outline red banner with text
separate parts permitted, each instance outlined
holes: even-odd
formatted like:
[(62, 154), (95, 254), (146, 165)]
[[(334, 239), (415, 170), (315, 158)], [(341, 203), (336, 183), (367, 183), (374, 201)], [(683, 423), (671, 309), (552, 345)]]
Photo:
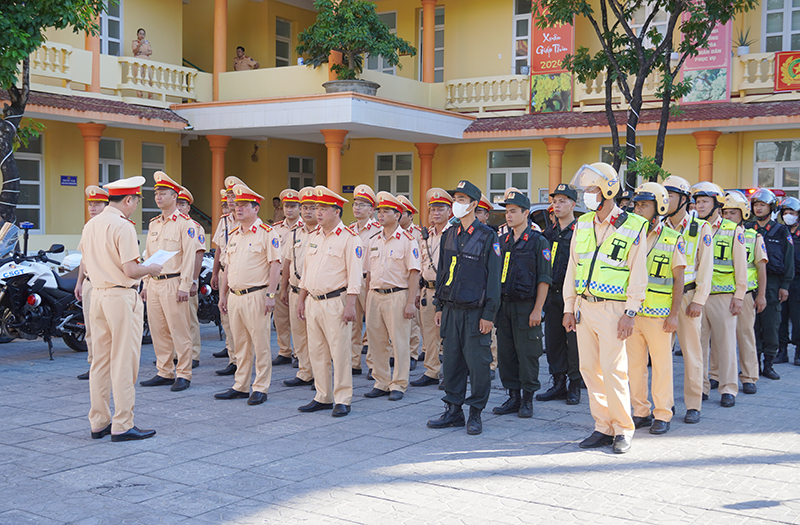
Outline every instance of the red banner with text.
[(572, 111), (572, 74), (561, 65), (566, 56), (574, 53), (574, 24), (560, 24), (545, 28), (537, 28), (537, 19), (532, 19), (531, 26), (530, 67), (531, 83), (530, 113)]

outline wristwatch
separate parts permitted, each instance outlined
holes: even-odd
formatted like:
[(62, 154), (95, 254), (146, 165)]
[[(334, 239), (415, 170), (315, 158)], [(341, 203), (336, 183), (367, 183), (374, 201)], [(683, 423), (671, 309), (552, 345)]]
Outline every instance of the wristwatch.
[(624, 314), (630, 318), (632, 318), (636, 317), (637, 313), (635, 310), (632, 310), (628, 309), (624, 311)]
[(276, 293), (267, 293), (267, 297), (271, 299), (274, 299), (276, 295)]

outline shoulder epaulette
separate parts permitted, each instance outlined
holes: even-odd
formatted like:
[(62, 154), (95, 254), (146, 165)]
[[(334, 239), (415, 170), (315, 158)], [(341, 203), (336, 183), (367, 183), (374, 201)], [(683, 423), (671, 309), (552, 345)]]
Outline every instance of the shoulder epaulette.
[(282, 221), (274, 222), (272, 225), (273, 228), (276, 227), (283, 225), (284, 221), (285, 220), (280, 220)]
[(346, 226), (345, 229), (353, 235), (355, 236), (359, 235), (351, 228), (352, 224), (351, 226)]
[(355, 221), (349, 225), (348, 228), (352, 228), (352, 227), (357, 225), (357, 221)]
[(226, 218), (230, 216), (231, 214), (229, 213), (225, 213), (227, 214), (223, 214), (222, 213), (221, 218)]
[(150, 219), (150, 222), (152, 222), (159, 218), (161, 216), (159, 215), (156, 216)]
[(263, 223), (261, 223), (260, 226), (262, 228), (267, 231), (267, 232), (272, 231), (272, 227), (269, 226)]
[(186, 215), (187, 214), (180, 213), (180, 216), (184, 218), (184, 219), (191, 220), (192, 220), (190, 216)]
[(414, 239), (413, 235), (411, 235), (408, 231), (404, 231), (405, 236), (409, 239), (412, 240)]
[(231, 233), (231, 234), (239, 230), (240, 226), (237, 226), (233, 228), (229, 233)]

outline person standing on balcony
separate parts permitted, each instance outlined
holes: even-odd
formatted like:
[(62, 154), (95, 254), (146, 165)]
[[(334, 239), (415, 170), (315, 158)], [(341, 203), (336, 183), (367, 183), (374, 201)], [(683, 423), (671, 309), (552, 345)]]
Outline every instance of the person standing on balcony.
[[(146, 31), (142, 28), (137, 29), (137, 38), (132, 43), (132, 50), (134, 58), (145, 60), (149, 60), (153, 52), (152, 47), (148, 40), (146, 38)], [(143, 78), (145, 70), (149, 81), (149, 85), (152, 86), (152, 73), (149, 68), (145, 68), (142, 75)], [(134, 65), (134, 77), (138, 78), (139, 76), (138, 67)], [(142, 92), (137, 91), (137, 96), (141, 98), (143, 96)], [(148, 99), (152, 99), (152, 93), (148, 93)]]
[(245, 48), (239, 45), (236, 49), (236, 56), (233, 61), (234, 69), (236, 71), (243, 71), (259, 69), (260, 64), (249, 56), (245, 55)]

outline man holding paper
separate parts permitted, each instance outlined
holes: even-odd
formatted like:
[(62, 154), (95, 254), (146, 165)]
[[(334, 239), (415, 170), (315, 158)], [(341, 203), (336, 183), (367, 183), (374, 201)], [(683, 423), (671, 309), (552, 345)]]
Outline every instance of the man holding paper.
[[(163, 269), (160, 275), (145, 279), (142, 297), (147, 303), (147, 312), (157, 363), (158, 372), (152, 379), (139, 383), (144, 386), (172, 385), (171, 390), (177, 392), (189, 388), (192, 376), (192, 337), (189, 320), (191, 313), (189, 293), (193, 283), (196, 253), (198, 248), (197, 231), (193, 221), (177, 210), (177, 199), (181, 187), (164, 172), (159, 171), (154, 174), (155, 203), (163, 213), (150, 221), (144, 257), (148, 258), (161, 250), (176, 253), (162, 263)], [(177, 368), (173, 363), (173, 347), (177, 357)]]

